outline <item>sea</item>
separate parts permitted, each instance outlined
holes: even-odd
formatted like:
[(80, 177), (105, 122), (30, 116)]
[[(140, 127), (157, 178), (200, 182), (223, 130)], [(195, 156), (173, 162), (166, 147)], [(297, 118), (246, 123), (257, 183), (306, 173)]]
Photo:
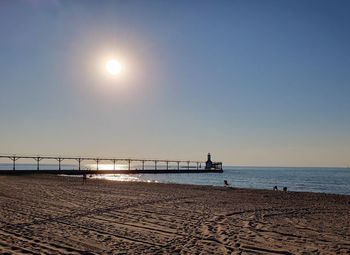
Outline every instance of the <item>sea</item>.
[[(350, 195), (350, 168), (330, 168), (308, 167), (256, 167), (224, 166), (224, 173), (194, 173), (172, 174), (134, 174), (96, 175), (89, 178), (105, 179), (113, 181), (148, 182), (163, 183), (189, 184), (200, 185), (223, 186), (225, 179), (232, 187), (262, 189), (271, 189), (275, 186), (282, 190), (285, 186), (289, 191), (306, 192), (317, 192)], [(17, 166), (18, 169), (36, 169), (36, 164), (22, 164)], [(53, 169), (57, 170), (57, 165), (49, 164), (44, 164), (39, 166), (43, 169)], [(12, 164), (0, 164), (0, 170), (12, 169)], [(62, 169), (71, 169), (77, 166), (69, 165), (62, 165)], [(112, 165), (105, 165), (103, 169), (111, 169)], [(123, 165), (116, 168), (119, 169), (125, 169)]]

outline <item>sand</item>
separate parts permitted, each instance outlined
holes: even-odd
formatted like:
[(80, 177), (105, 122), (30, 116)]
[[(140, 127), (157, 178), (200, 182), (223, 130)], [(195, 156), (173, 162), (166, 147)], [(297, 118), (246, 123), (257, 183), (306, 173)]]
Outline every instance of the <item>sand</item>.
[(315, 193), (279, 192), (267, 190), (236, 189), (202, 186), (144, 183), (133, 183), (98, 180), (89, 180), (83, 186), (81, 178), (40, 175), (31, 176), (0, 176), (0, 253), (15, 254), (237, 254), (350, 254), (350, 196), (319, 194)]

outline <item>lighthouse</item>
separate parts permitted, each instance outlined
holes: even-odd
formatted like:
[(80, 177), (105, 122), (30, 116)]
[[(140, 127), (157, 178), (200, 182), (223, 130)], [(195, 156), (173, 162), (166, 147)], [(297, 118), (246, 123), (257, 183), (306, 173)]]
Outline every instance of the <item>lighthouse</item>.
[(213, 166), (213, 162), (211, 160), (211, 155), (212, 154), (208, 153), (207, 158), (205, 169), (207, 169), (207, 170), (212, 168)]
[(223, 171), (222, 166), (222, 162), (213, 162), (211, 159), (211, 155), (212, 154), (208, 153), (207, 158), (207, 160), (205, 164), (205, 170), (213, 170), (222, 172)]

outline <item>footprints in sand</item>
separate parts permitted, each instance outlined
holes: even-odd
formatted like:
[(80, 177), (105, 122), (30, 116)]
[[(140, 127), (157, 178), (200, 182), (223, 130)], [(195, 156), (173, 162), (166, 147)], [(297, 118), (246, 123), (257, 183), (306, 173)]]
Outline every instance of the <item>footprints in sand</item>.
[[(216, 243), (217, 248), (221, 250), (222, 254), (282, 254), (286, 255), (298, 253), (301, 254), (350, 254), (350, 238), (336, 233), (331, 229), (337, 229), (329, 224), (325, 232), (325, 223), (319, 224), (317, 230), (317, 223), (312, 223), (312, 220), (322, 218), (322, 210), (306, 208), (294, 209), (283, 208), (279, 209), (273, 208), (257, 208), (233, 212), (213, 217), (212, 219), (205, 222), (201, 227), (203, 239)], [(340, 247), (333, 247), (328, 244), (338, 242), (343, 238), (347, 239), (346, 244)], [(320, 237), (320, 231), (325, 234)], [(318, 243), (311, 246), (305, 244), (309, 244)], [(306, 227), (306, 225), (312, 226), (314, 227)]]
[[(54, 177), (26, 178), (19, 177), (6, 180), (6, 185), (0, 185), (0, 254), (7, 254), (125, 254), (305, 254), (350, 254), (350, 219), (348, 213), (350, 203), (346, 201), (335, 208), (332, 201), (336, 201), (337, 197), (329, 200), (312, 195), (300, 197), (293, 194), (287, 194), (289, 201), (275, 193), (266, 191), (234, 190), (212, 189), (208, 187), (200, 187), (137, 183), (132, 184), (97, 181), (90, 180), (86, 185), (81, 185), (81, 180)], [(18, 187), (18, 180), (22, 187), (14, 191), (11, 187)]]

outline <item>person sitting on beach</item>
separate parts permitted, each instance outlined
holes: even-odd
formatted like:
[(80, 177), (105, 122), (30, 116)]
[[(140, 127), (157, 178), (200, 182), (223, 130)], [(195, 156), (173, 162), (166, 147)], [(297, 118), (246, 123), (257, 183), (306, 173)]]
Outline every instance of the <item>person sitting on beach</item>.
[(283, 187), (283, 191), (286, 192), (287, 192), (287, 187)]
[(273, 189), (273, 191), (278, 191), (278, 187), (276, 186), (274, 186)]
[(229, 187), (230, 186), (227, 180), (224, 180), (224, 185), (225, 187)]

